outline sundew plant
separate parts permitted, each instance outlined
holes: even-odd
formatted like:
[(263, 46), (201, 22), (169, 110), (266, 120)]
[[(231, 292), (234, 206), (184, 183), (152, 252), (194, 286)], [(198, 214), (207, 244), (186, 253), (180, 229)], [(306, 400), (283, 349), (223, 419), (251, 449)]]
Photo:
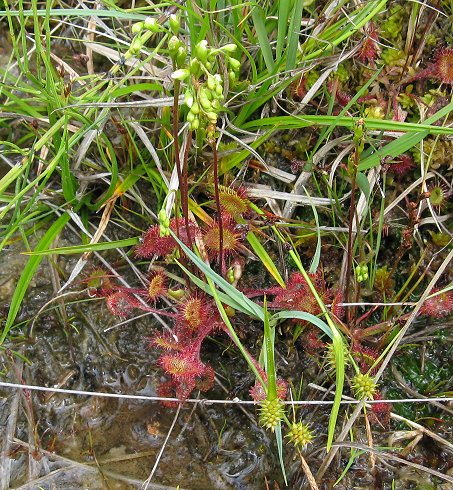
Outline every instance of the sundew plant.
[[(0, 182), (1, 249), (5, 262), (0, 348), (3, 389), (22, 394), (6, 403), (11, 414), (5, 442), (6, 485), (40, 485), (42, 478), (63, 489), (66, 483), (84, 485), (84, 473), (98, 475), (103, 484), (158, 485), (205, 488), (221, 480), (223, 488), (313, 488), (374, 486), (406, 488), (423, 477), (429, 489), (453, 482), (448, 470), (451, 387), (451, 321), (453, 308), (451, 203), (452, 171), (453, 2), (449, 1), (330, 0), (117, 2), (29, 1), (4, 0), (0, 16)], [(176, 472), (170, 463), (179, 449), (192, 447), (205, 417), (215, 436), (183, 465), (200, 470)], [(227, 446), (234, 439), (248, 440), (257, 461), (254, 482), (247, 471), (234, 472), (223, 459), (237, 451), (245, 458), (247, 442), (238, 449)], [(140, 479), (128, 475), (125, 460), (134, 459), (135, 443), (148, 462), (131, 466)], [(66, 481), (54, 467), (58, 462), (79, 468)], [(402, 467), (407, 466), (417, 476), (397, 484)], [(68, 435), (73, 434), (75, 452), (69, 452)], [(29, 462), (14, 457), (26, 449)], [(123, 433), (110, 432), (114, 421)], [(118, 456), (118, 469), (107, 466)], [(150, 423), (149, 406), (157, 407)], [(169, 430), (159, 443), (162, 426)]]

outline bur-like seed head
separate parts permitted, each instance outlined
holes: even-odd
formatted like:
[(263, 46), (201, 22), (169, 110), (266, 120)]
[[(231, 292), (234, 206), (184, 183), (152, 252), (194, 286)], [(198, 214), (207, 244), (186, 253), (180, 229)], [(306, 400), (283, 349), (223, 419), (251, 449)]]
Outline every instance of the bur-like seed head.
[(308, 426), (300, 422), (291, 424), (290, 429), (286, 437), (287, 437), (290, 443), (297, 447), (303, 447), (309, 444), (313, 440), (313, 435)]
[(272, 400), (267, 399), (262, 402), (260, 408), (260, 418), (259, 416), (260, 425), (268, 429), (274, 431), (277, 426), (283, 419), (285, 413), (284, 406), (280, 399), (276, 398)]
[(377, 390), (377, 386), (373, 379), (371, 378), (369, 374), (365, 374), (359, 373), (352, 380), (351, 386), (353, 390), (356, 397), (360, 400), (367, 398), (373, 398), (373, 397)]

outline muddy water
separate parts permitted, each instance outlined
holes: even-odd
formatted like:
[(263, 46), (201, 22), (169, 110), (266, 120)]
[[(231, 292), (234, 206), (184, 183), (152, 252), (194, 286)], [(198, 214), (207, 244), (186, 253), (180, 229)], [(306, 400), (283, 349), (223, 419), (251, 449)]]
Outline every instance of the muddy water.
[[(2, 488), (17, 488), (138, 488), (147, 479), (170, 429), (176, 413), (176, 409), (168, 409), (154, 402), (33, 392), (29, 395), (17, 390), (0, 388), (0, 406), (3, 448), (7, 451), (1, 459)], [(37, 316), (39, 309), (52, 295), (49, 264), (45, 258), (31, 285), (24, 306), (17, 320), (22, 322), (13, 334), (27, 337), (33, 318), (33, 341), (10, 341), (8, 347), (20, 351), (29, 361), (29, 365), (7, 351), (0, 351), (3, 367), (8, 373), (2, 380), (65, 389), (154, 396), (162, 374), (155, 366), (156, 356), (147, 346), (147, 339), (155, 328), (162, 327), (149, 316), (106, 331), (118, 321), (109, 315), (102, 301), (88, 302), (86, 295), (68, 297), (65, 310), (57, 309), (58, 303), (53, 303)], [(265, 480), (280, 479), (272, 440), (254, 423), (255, 409), (248, 406), (246, 415), (236, 407), (186, 405), (180, 412), (149, 487), (200, 489), (261, 489)], [(3, 253), (0, 275), (0, 305), (5, 310), (27, 258), (19, 253), (19, 245)], [(58, 264), (66, 272), (70, 271), (75, 259), (60, 259)], [(217, 388), (209, 395), (215, 398), (225, 398), (226, 394)], [(224, 369), (237, 369), (237, 362), (226, 359)]]

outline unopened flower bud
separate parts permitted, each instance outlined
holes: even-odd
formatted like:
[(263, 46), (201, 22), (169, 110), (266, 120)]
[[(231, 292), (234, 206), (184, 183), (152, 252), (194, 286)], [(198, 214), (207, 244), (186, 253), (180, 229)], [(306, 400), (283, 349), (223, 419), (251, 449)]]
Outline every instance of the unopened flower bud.
[(190, 64), (190, 72), (196, 77), (198, 77), (200, 74), (201, 70), (199, 61), (196, 59), (191, 59)]
[(208, 55), (208, 50), (207, 45), (208, 47), (208, 42), (205, 40), (201, 40), (195, 47), (195, 53), (197, 58), (203, 63), (207, 61)]
[(207, 114), (206, 114), (209, 120), (214, 123), (217, 121), (217, 115), (216, 113), (211, 111), (212, 112), (207, 112)]
[(237, 71), (239, 70), (241, 65), (240, 61), (234, 58), (228, 58), (228, 61), (233, 70)]
[(207, 83), (207, 87), (210, 89), (208, 90), (214, 91), (216, 87), (216, 82), (213, 76), (208, 76)]
[(175, 36), (172, 36), (169, 41), (168, 44), (168, 48), (171, 55), (174, 55), (178, 50), (181, 45), (181, 42), (179, 38)]
[(180, 27), (180, 20), (178, 16), (174, 14), (171, 14), (169, 18), (169, 25), (171, 30), (175, 35), (178, 34)]
[(158, 32), (160, 28), (160, 27), (157, 21), (154, 17), (147, 17), (144, 22), (144, 28), (149, 30), (153, 32)]
[(137, 34), (141, 32), (143, 30), (144, 26), (144, 22), (138, 22), (134, 24), (133, 24), (131, 29), (132, 33)]
[(195, 101), (192, 106), (191, 108), (191, 112), (194, 114), (199, 114), (200, 110), (199, 104)]
[(143, 47), (143, 43), (141, 39), (142, 38), (135, 38), (132, 42), (131, 47), (130, 45), (129, 51), (133, 54), (138, 54), (142, 48)]
[(186, 79), (186, 78), (190, 76), (190, 71), (186, 69), (179, 69), (177, 70), (171, 74), (171, 78), (175, 80), (179, 80), (182, 81)]
[(233, 43), (231, 43), (221, 47), (222, 51), (226, 52), (231, 53), (235, 52), (237, 48), (237, 45)]
[(212, 108), (211, 102), (210, 102), (208, 98), (202, 95), (201, 94), (199, 101), (200, 99), (200, 103), (203, 108), (204, 109), (208, 111)]
[(199, 128), (200, 122), (198, 118), (197, 118), (189, 124), (190, 129), (193, 130), (197, 130)]
[(190, 121), (190, 123), (194, 121), (196, 117), (196, 116), (193, 112), (189, 111), (186, 118), (189, 123)]
[(187, 90), (184, 95), (184, 100), (185, 104), (190, 108), (188, 109), (192, 108), (192, 107), (194, 103), (194, 98), (192, 92), (189, 90)]
[(175, 58), (176, 58), (176, 62), (177, 66), (181, 66), (185, 65), (187, 53), (187, 49), (183, 46), (180, 46), (177, 51)]

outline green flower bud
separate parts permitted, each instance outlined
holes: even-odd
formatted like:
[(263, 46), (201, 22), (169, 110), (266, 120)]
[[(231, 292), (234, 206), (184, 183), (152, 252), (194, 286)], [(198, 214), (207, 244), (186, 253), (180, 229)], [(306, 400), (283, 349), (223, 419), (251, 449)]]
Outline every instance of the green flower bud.
[(208, 89), (206, 87), (202, 86), (200, 89), (200, 97), (207, 98), (210, 102), (213, 98), (212, 92)]
[(133, 40), (129, 49), (129, 51), (133, 54), (138, 54), (142, 48), (143, 47), (143, 43), (141, 39), (141, 38), (138, 38), (138, 37)]
[(193, 130), (197, 130), (199, 128), (200, 124), (200, 122), (198, 118), (197, 118), (189, 124), (190, 129)]
[(221, 50), (228, 53), (232, 53), (236, 51), (238, 45), (231, 43), (222, 47)]
[(186, 69), (179, 69), (177, 70), (171, 74), (171, 78), (175, 80), (179, 80), (182, 81), (186, 79), (186, 78), (190, 76), (190, 71)]
[(185, 295), (185, 291), (182, 289), (174, 290), (168, 289), (167, 292), (168, 295), (175, 299), (182, 299)]
[(208, 98), (202, 95), (201, 94), (199, 101), (200, 101), (200, 105), (207, 111), (209, 111), (212, 107), (211, 103)]
[(168, 48), (171, 55), (174, 55), (178, 50), (182, 43), (181, 42), (179, 38), (175, 36), (172, 36), (169, 41), (168, 44)]
[(187, 55), (187, 50), (184, 46), (180, 46), (177, 51), (175, 58), (176, 58), (176, 62), (177, 66), (182, 66), (185, 64)]
[(132, 30), (131, 28), (132, 33), (137, 34), (141, 32), (143, 30), (144, 26), (144, 22), (138, 22), (133, 25), (132, 26)]
[(191, 108), (191, 112), (196, 115), (200, 113), (200, 109), (199, 104), (195, 101), (192, 106)]
[(230, 65), (234, 71), (238, 71), (240, 69), (241, 65), (240, 61), (234, 58), (228, 58), (228, 61)]
[(165, 228), (168, 228), (170, 225), (170, 220), (164, 208), (163, 208), (159, 211), (158, 216), (159, 223)]
[(194, 98), (192, 93), (190, 90), (186, 90), (185, 94), (184, 95), (184, 100), (185, 104), (189, 107), (189, 109), (193, 106), (194, 102)]
[(208, 55), (208, 42), (205, 40), (201, 40), (195, 47), (195, 54), (198, 59), (202, 62), (204, 63), (207, 61)]
[(149, 30), (153, 32), (158, 32), (160, 29), (160, 27), (157, 21), (154, 17), (147, 17), (144, 22), (144, 28)]
[(178, 34), (178, 33), (180, 29), (180, 21), (179, 17), (175, 14), (171, 14), (169, 18), (169, 25), (171, 30), (175, 35)]
[(236, 75), (234, 71), (229, 71), (228, 75), (229, 79), (230, 82), (233, 83), (236, 81)]
[(196, 77), (198, 77), (201, 73), (201, 69), (199, 61), (196, 59), (191, 59), (190, 64), (190, 72)]
[(228, 269), (226, 278), (229, 283), (232, 284), (233, 284), (235, 279), (234, 274), (233, 268), (229, 268), (231, 269)]
[(223, 86), (221, 85), (217, 85), (215, 91), (217, 96), (222, 96), (223, 94)]
[(207, 87), (210, 89), (208, 90), (214, 91), (216, 88), (216, 81), (213, 76), (208, 76), (207, 83)]
[(188, 122), (192, 122), (196, 119), (196, 115), (193, 112), (189, 111), (186, 118)]
[(221, 108), (221, 106), (218, 100), (216, 99), (214, 99), (211, 104), (214, 110), (219, 111)]
[(218, 117), (216, 113), (214, 112), (207, 112), (207, 114), (206, 114), (209, 120), (214, 123), (217, 122), (217, 117)]
[(212, 69), (212, 65), (213, 66), (211, 62), (209, 61), (208, 60), (205, 64), (206, 69), (209, 71), (213, 70)]

